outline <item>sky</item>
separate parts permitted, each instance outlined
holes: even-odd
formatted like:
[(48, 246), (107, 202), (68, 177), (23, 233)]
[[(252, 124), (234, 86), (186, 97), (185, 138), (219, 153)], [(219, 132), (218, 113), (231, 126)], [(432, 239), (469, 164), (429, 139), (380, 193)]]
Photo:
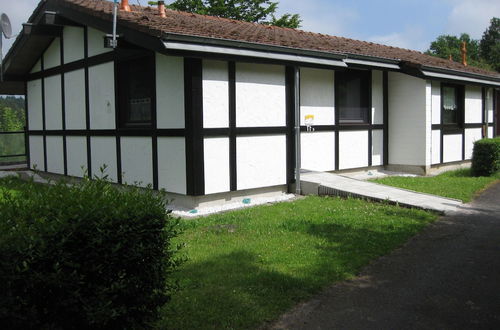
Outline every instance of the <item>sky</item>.
[[(492, 17), (500, 17), (500, 0), (343, 0), (273, 0), (279, 2), (277, 16), (285, 13), (300, 14), (303, 21), (301, 29), (309, 31), (373, 42), (399, 47), (423, 51), (427, 50), (431, 42), (438, 36), (444, 34), (458, 35), (464, 32), (470, 34), (472, 38), (479, 39), (487, 28)], [(14, 33), (19, 33), (22, 23), (26, 21), (40, 0), (0, 0), (0, 12), (6, 13), (10, 18)], [(5, 54), (12, 44), (14, 39), (4, 41), (3, 50)], [(139, 2), (143, 5), (147, 5), (147, 0), (128, 0), (131, 4)], [(166, 0), (167, 4), (174, 0)]]

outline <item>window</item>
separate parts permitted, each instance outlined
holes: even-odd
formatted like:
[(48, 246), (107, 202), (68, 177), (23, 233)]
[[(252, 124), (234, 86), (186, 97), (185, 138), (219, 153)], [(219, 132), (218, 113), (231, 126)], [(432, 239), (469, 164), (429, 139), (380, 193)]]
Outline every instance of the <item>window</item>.
[(118, 88), (120, 112), (120, 123), (121, 127), (133, 128), (134, 127), (151, 127), (152, 123), (153, 101), (155, 93), (154, 92), (155, 85), (154, 80), (154, 59), (150, 56), (137, 58), (120, 61), (117, 68), (118, 72)]
[(442, 123), (450, 125), (451, 124), (457, 125), (461, 124), (462, 117), (463, 92), (461, 86), (449, 85), (443, 85), (442, 88)]
[(336, 72), (336, 94), (339, 123), (348, 123), (357, 124), (368, 123), (369, 104), (370, 75), (370, 71), (354, 70)]

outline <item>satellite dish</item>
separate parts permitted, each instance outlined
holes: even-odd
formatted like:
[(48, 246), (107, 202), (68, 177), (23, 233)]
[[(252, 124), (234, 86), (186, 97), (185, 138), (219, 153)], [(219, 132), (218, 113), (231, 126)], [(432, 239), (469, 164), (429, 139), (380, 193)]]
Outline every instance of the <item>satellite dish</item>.
[(4, 13), (2, 13), (0, 17), (0, 25), (1, 31), (2, 31), (4, 36), (8, 39), (12, 38), (12, 28), (9, 17)]

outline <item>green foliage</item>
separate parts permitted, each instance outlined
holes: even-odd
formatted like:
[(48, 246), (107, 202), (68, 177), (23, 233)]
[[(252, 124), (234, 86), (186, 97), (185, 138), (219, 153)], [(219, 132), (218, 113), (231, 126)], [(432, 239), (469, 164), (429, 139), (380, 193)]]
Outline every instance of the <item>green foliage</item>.
[[(296, 28), (300, 27), (301, 20), (298, 14), (285, 14), (280, 18), (275, 18), (274, 14), (277, 9), (278, 2), (273, 2), (269, 0), (176, 0), (168, 6), (170, 9), (206, 15), (215, 16), (251, 22), (262, 23), (292, 28)], [(269, 16), (271, 18), (268, 22)]]
[(164, 196), (149, 189), (113, 186), (105, 179), (88, 180), (75, 184), (60, 183), (45, 185), (10, 178), (0, 180), (0, 185), (8, 188), (0, 191), (0, 322), (5, 329), (84, 329), (95, 328), (100, 329), (147, 328), (157, 315), (158, 307), (167, 302), (175, 285), (169, 277), (179, 261), (174, 255), (178, 247), (171, 244), (171, 239), (177, 235), (177, 220), (172, 218), (166, 210)]
[(416, 177), (407, 177), (393, 176), (371, 180), (378, 183), (402, 188), (461, 200), (464, 202), (468, 202), (480, 191), (493, 181), (500, 179), (500, 175), (489, 177), (472, 177), (470, 169), (459, 169), (461, 170), (448, 171), (436, 176)]
[(490, 176), (500, 170), (500, 137), (490, 139), (486, 138), (474, 142), (472, 164), (472, 174), (475, 176)]
[(163, 317), (157, 325), (158, 329), (258, 329), (264, 322), (274, 319), (293, 306), (334, 283), (357, 275), (361, 269), (372, 260), (395, 249), (437, 217), (433, 214), (418, 210), (360, 200), (312, 196), (294, 201), (243, 209), (191, 220), (180, 220), (184, 232), (178, 239), (186, 243), (184, 251), (188, 259), (174, 275), (182, 288), (172, 296), (172, 300), (163, 310)]
[(461, 45), (464, 40), (467, 44), (467, 59), (468, 65), (470, 65), (490, 70), (493, 68), (480, 57), (479, 46), (479, 41), (470, 38), (469, 34), (463, 33), (458, 37), (450, 35), (444, 35), (438, 36), (436, 40), (432, 42), (429, 49), (426, 54), (448, 59), (451, 54), (453, 61), (458, 62), (462, 62), (461, 49)]
[(25, 123), (24, 99), (10, 96), (5, 97), (0, 97), (0, 131), (21, 131), (24, 129)]
[(458, 37), (450, 35), (444, 35), (438, 36), (436, 40), (432, 42), (429, 49), (425, 53), (430, 55), (448, 59), (451, 54), (454, 62), (461, 62), (461, 44), (464, 40), (467, 44), (467, 64), (488, 70), (495, 70), (500, 72), (500, 18), (493, 17), (490, 22), (490, 25), (484, 33), (481, 40), (471, 39), (468, 34), (463, 33)]
[(481, 56), (496, 70), (500, 72), (500, 18), (493, 17), (490, 22), (490, 26), (488, 28), (484, 33), (480, 42), (480, 48)]

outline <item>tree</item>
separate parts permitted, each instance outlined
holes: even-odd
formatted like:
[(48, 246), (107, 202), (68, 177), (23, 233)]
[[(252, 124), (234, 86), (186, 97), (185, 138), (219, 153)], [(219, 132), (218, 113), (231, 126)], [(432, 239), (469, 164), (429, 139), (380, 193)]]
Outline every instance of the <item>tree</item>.
[(206, 15), (215, 16), (245, 21), (291, 28), (296, 28), (300, 27), (301, 20), (299, 14), (285, 14), (277, 19), (274, 15), (277, 9), (278, 2), (273, 2), (269, 0), (177, 0), (168, 6), (170, 9)]
[(425, 52), (426, 54), (447, 59), (451, 56), (453, 61), (460, 62), (462, 61), (461, 52), (461, 44), (465, 41), (467, 45), (467, 63), (470, 65), (490, 70), (493, 68), (480, 56), (479, 45), (479, 41), (471, 38), (467, 33), (463, 33), (458, 37), (451, 35), (439, 35), (436, 40), (432, 42), (429, 49)]
[(482, 58), (487, 62), (496, 70), (500, 72), (500, 18), (493, 17), (490, 21), (490, 25), (484, 33), (480, 42), (480, 53)]

